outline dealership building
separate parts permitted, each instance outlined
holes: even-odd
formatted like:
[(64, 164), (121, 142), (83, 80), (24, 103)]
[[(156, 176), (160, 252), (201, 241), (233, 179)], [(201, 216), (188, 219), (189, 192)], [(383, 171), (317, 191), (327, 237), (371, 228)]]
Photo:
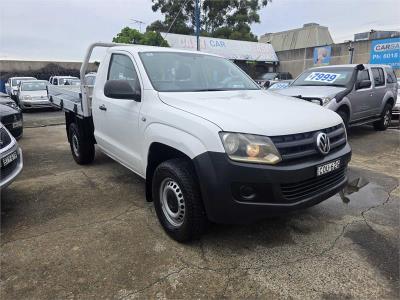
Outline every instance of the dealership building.
[[(278, 58), (272, 45), (267, 43), (252, 42), (235, 40), (231, 40), (218, 38), (200, 37), (200, 50), (204, 52), (219, 55), (229, 59), (233, 61), (244, 70), (253, 77), (264, 73), (276, 71), (279, 63)], [(196, 51), (197, 47), (196, 37), (194, 36), (168, 33), (160, 33), (172, 48)]]
[(356, 64), (382, 64), (391, 65), (395, 71), (397, 77), (400, 77), (400, 32), (396, 31), (383, 31), (373, 30), (361, 33), (355, 33), (353, 41), (346, 41), (342, 43), (334, 43), (327, 27), (314, 23), (309, 23), (300, 28), (274, 33), (266, 33), (260, 37), (260, 42), (271, 44), (275, 50), (279, 60), (279, 64), (278, 71), (291, 73), (294, 77), (300, 74), (304, 70), (311, 67), (323, 65), (333, 65), (353, 63)]

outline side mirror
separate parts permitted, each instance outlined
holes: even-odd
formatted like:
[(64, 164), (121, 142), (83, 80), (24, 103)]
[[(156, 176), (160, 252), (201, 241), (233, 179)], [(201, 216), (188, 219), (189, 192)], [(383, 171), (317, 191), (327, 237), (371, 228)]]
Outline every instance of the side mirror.
[(360, 89), (368, 88), (371, 87), (371, 81), (369, 80), (363, 80), (358, 82), (357, 81), (356, 88), (357, 90)]
[(134, 100), (138, 102), (142, 101), (141, 100), (141, 93), (140, 89), (134, 89), (130, 83), (133, 81), (123, 80), (108, 80), (105, 85), (104, 88), (104, 92), (105, 96), (110, 98), (121, 99)]

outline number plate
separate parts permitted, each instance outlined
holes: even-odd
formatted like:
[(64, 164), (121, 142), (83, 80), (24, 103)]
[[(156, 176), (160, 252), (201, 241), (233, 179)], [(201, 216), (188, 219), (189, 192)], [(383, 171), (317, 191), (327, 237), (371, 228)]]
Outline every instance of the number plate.
[(18, 155), (17, 157), (17, 152), (15, 151), (13, 152), (7, 156), (2, 159), (1, 162), (2, 167), (4, 167), (11, 163), (12, 162), (17, 159)]
[(23, 127), (22, 126), (22, 121), (18, 121), (13, 123), (13, 128)]
[(319, 165), (317, 168), (317, 176), (320, 176), (331, 172), (340, 168), (341, 163), (340, 159), (336, 160), (322, 165)]

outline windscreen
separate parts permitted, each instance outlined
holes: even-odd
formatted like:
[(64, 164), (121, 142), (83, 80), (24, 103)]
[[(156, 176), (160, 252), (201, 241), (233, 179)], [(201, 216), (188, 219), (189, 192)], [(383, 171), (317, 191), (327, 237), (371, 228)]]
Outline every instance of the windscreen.
[(35, 80), (35, 78), (31, 77), (25, 77), (27, 78), (23, 78), (13, 79), (11, 83), (13, 87), (14, 86), (17, 86), (21, 81), (26, 80)]
[(140, 56), (153, 87), (158, 91), (166, 92), (215, 91), (240, 90), (255, 90), (259, 88), (241, 69), (231, 62), (223, 58), (206, 55), (190, 53), (170, 52), (141, 52)]
[(72, 81), (75, 80), (80, 80), (76, 77), (70, 77), (66, 78), (59, 78), (59, 85), (71, 85)]
[(345, 87), (351, 79), (354, 69), (352, 68), (320, 68), (314, 69), (304, 71), (292, 84), (292, 86), (332, 86)]
[(46, 90), (46, 82), (25, 82), (27, 83), (22, 83), (21, 88), (22, 91), (33, 91)]

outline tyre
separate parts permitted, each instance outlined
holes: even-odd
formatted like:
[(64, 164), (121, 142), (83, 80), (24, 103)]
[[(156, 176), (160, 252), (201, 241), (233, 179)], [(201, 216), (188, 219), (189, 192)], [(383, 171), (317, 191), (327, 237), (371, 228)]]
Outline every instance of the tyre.
[(74, 159), (77, 163), (82, 165), (86, 164), (90, 164), (94, 160), (95, 152), (94, 144), (89, 141), (84, 141), (82, 137), (76, 124), (72, 122), (69, 127), (69, 136), (71, 151)]
[(373, 123), (375, 130), (382, 131), (386, 130), (390, 125), (391, 121), (392, 111), (392, 107), (390, 104), (386, 104), (382, 113), (381, 118), (381, 119)]
[(195, 171), (190, 161), (183, 159), (173, 159), (162, 163), (155, 170), (152, 181), (152, 194), (156, 213), (163, 228), (170, 237), (179, 242), (184, 242), (196, 239), (202, 235), (206, 228), (208, 223), (201, 197), (198, 183), (195, 175)]
[(342, 110), (340, 110), (336, 113), (342, 118), (344, 124), (346, 128), (347, 129), (348, 129), (349, 117), (348, 113)]

